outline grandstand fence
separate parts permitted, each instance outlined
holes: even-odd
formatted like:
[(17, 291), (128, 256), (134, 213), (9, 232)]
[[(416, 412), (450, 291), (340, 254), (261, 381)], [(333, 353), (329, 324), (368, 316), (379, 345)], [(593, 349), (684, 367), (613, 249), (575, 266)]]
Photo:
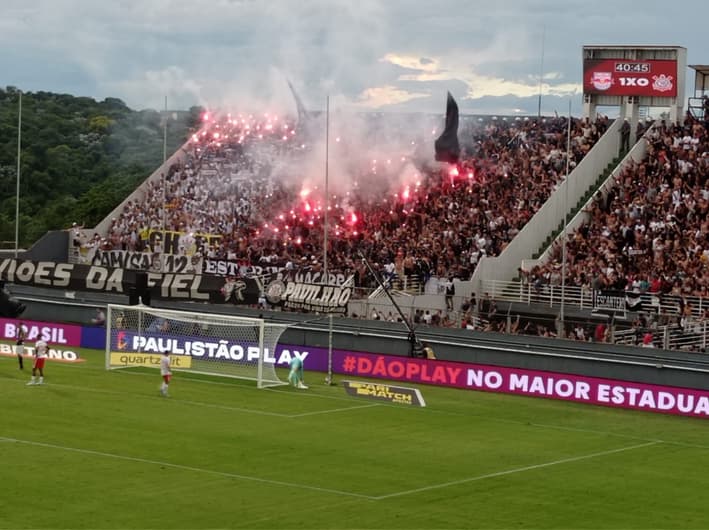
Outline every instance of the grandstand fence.
[[(620, 344), (638, 344), (642, 334), (649, 332), (653, 334), (654, 344), (665, 349), (705, 350), (707, 343), (709, 300), (696, 296), (644, 292), (639, 294), (640, 311), (633, 311), (629, 309), (609, 315), (604, 309), (597, 310), (594, 306), (594, 291), (584, 287), (547, 284), (536, 285), (528, 282), (488, 280), (482, 282), (482, 290), (494, 300), (546, 307), (560, 312), (563, 304), (565, 310), (574, 310), (596, 312), (601, 319), (604, 315), (614, 323), (611, 341)], [(648, 316), (648, 325), (643, 329), (632, 328), (632, 322), (640, 315)]]

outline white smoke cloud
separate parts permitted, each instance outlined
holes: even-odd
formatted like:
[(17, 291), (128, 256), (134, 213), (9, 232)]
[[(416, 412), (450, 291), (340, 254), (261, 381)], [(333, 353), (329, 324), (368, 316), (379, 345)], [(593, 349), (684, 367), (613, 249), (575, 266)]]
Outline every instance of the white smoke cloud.
[(257, 154), (267, 166), (273, 168), (272, 177), (296, 192), (306, 190), (315, 201), (323, 204), (326, 187), (332, 207), (337, 204), (347, 210), (355, 211), (351, 202), (352, 196), (365, 197), (372, 201), (392, 201), (395, 194), (401, 194), (408, 188), (412, 193), (422, 181), (420, 170), (422, 164), (433, 164), (433, 141), (442, 126), (443, 116), (382, 114), (378, 116), (333, 108), (329, 115), (322, 113), (312, 117), (300, 127), (303, 148), (288, 157), (274, 151), (260, 150)]

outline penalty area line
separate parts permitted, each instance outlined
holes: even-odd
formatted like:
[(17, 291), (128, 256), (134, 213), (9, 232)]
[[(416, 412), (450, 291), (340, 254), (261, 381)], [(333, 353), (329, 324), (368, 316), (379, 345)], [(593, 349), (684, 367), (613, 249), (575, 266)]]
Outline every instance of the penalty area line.
[(378, 404), (369, 404), (367, 405), (362, 405), (358, 406), (346, 407), (334, 409), (329, 409), (318, 411), (309, 412), (289, 415), (290, 418), (296, 418), (323, 414), (327, 414), (335, 412), (344, 412), (359, 409), (369, 408), (381, 406)]
[[(195, 383), (229, 387), (242, 390), (286, 394), (293, 395), (292, 390), (278, 390), (283, 386), (288, 386), (288, 382), (276, 387), (259, 388), (255, 385), (251, 386), (235, 383), (231, 383), (198, 378), (188, 376), (189, 372), (183, 372), (175, 370), (174, 374), (179, 374), (174, 381), (187, 381)], [(343, 397), (321, 394), (314, 392), (295, 392), (299, 397), (308, 398), (318, 398), (341, 401), (352, 401), (352, 397)], [(155, 378), (155, 374), (148, 373), (127, 371), (122, 369), (115, 369), (111, 372), (127, 376), (142, 376)], [(315, 386), (311, 386), (311, 391), (314, 387)], [(220, 376), (214, 375), (215, 378)]]
[(177, 404), (181, 404), (200, 407), (211, 408), (244, 413), (277, 417), (282, 418), (291, 418), (290, 414), (272, 412), (255, 409), (251, 409), (239, 407), (235, 407), (213, 403), (196, 401), (170, 397), (166, 399), (165, 397), (155, 395), (139, 394), (127, 394), (124, 392), (106, 389), (99, 389), (88, 387), (83, 387), (58, 383), (53, 383), (51, 387), (66, 388), (81, 391), (115, 395), (128, 396), (140, 399), (147, 399), (157, 402), (171, 402)]
[(22, 439), (0, 436), (0, 442), (7, 442), (59, 450), (70, 452), (139, 463), (165, 467), (185, 471), (208, 474), (216, 476), (260, 483), (270, 485), (309, 490), (321, 493), (327, 493), (369, 500), (375, 500), (372, 496), (345, 491), (297, 483), (262, 478), (246, 475), (184, 465), (167, 462), (93, 450)]
[(375, 500), (381, 500), (434, 490), (437, 489), (493, 478), (539, 469), (550, 467), (567, 463), (575, 462), (609, 455), (642, 448), (664, 443), (660, 441), (653, 441), (647, 443), (630, 446), (568, 458), (527, 466), (471, 477), (454, 481), (417, 488), (374, 497)]
[[(373, 404), (363, 405), (333, 409), (328, 409), (310, 412), (294, 414), (280, 413), (261, 410), (219, 404), (171, 397), (166, 400), (164, 397), (141, 394), (133, 394), (132, 396), (142, 399), (148, 399), (163, 402), (168, 401), (177, 404), (217, 409), (244, 413), (290, 419), (315, 415), (381, 406), (378, 404)], [(73, 390), (126, 396), (125, 393), (113, 390), (95, 388), (55, 383), (53, 387), (73, 389)]]

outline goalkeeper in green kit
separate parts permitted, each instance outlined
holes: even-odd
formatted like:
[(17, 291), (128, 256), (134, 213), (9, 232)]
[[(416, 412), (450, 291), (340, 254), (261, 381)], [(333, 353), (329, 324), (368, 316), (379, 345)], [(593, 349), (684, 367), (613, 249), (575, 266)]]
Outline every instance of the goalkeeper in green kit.
[(291, 385), (297, 388), (302, 389), (307, 389), (308, 387), (304, 384), (303, 379), (303, 362), (301, 358), (296, 356), (291, 359), (290, 365), (290, 372), (288, 378)]

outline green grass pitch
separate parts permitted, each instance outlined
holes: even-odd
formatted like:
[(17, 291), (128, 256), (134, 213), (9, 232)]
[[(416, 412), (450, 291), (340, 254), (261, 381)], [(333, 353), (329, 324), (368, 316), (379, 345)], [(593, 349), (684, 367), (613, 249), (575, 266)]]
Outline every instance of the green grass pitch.
[(347, 396), (341, 385), (324, 385), (324, 374), (306, 372), (307, 391), (283, 387), (258, 391), (252, 382), (175, 373), (168, 398), (160, 398), (158, 370), (103, 370), (103, 352), (81, 351), (87, 361), (81, 364), (47, 363), (45, 387), (26, 387), (30, 370), (19, 371), (16, 359), (0, 356), (0, 528), (144, 529), (173, 528), (379, 528), (394, 529), (439, 528), (709, 528), (709, 425), (707, 421), (530, 398), (421, 386), (427, 407), (414, 408)]

